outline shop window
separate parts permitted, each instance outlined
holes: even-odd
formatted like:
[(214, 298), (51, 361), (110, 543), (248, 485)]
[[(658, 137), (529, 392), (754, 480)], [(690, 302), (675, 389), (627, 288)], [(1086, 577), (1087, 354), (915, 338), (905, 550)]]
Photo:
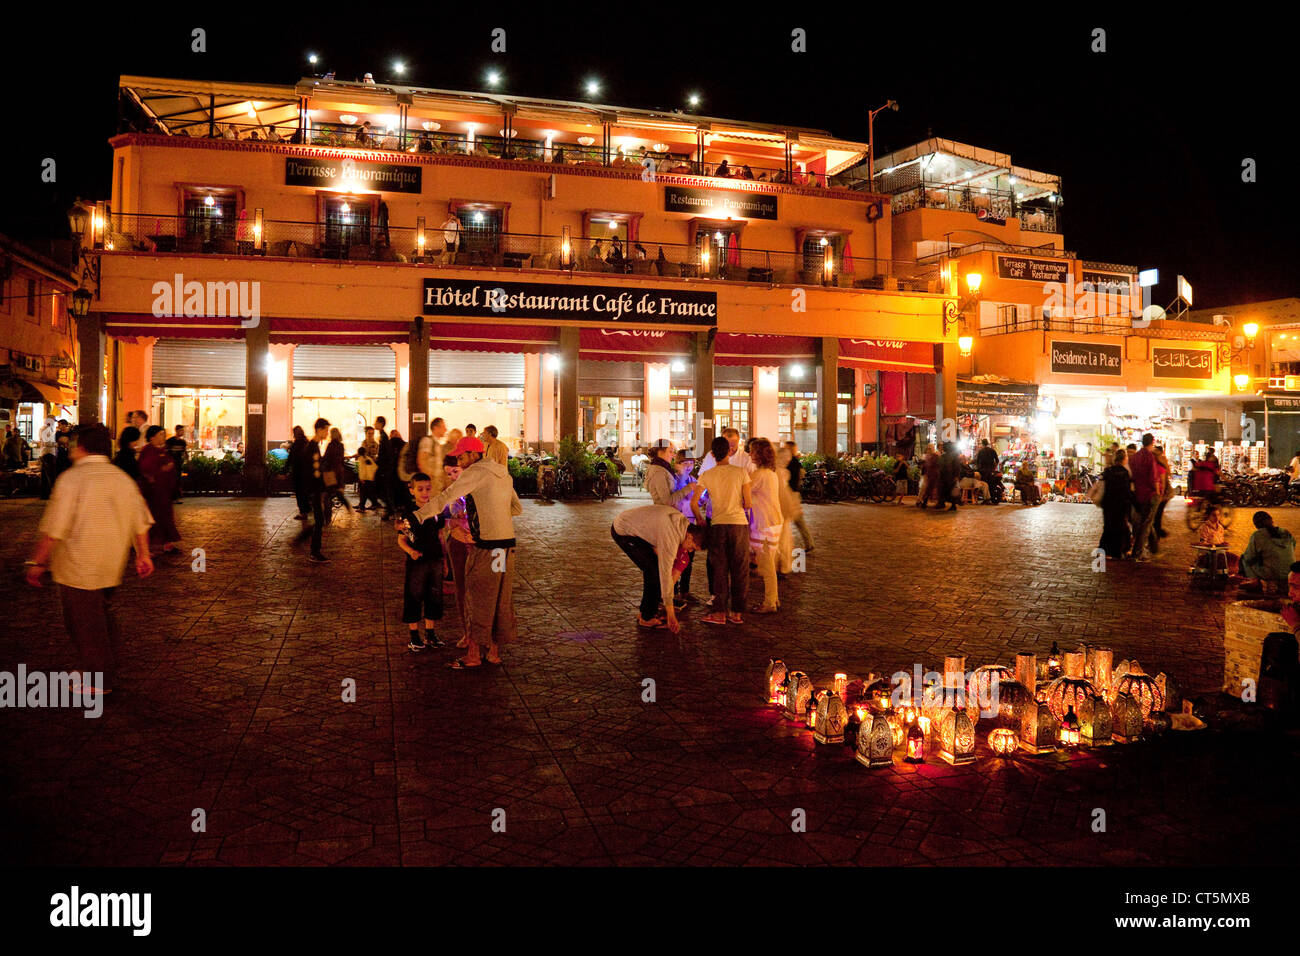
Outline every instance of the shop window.
[(156, 422), (164, 425), (170, 435), (176, 425), (184, 425), (184, 435), (190, 453), (221, 456), (228, 452), (235, 452), (244, 439), (243, 428), (245, 417), (245, 394), (243, 389), (177, 388), (154, 388), (152, 404)]

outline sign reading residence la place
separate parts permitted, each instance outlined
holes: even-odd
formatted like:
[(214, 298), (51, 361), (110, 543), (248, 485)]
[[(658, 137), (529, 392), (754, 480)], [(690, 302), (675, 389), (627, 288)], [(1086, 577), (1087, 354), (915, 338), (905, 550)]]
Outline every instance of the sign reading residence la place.
[(350, 158), (339, 160), (288, 157), (285, 161), (285, 185), (323, 187), (366, 188), (384, 191), (420, 194), (422, 168), (417, 165), (410, 165), (356, 161)]
[(1214, 350), (1208, 349), (1153, 347), (1152, 351), (1153, 369), (1153, 377), (1192, 379), (1212, 379)]
[(1122, 346), (1118, 345), (1062, 341), (1053, 341), (1051, 345), (1051, 368), (1053, 373), (1117, 376), (1122, 376)]
[(665, 186), (665, 211), (672, 212), (707, 213), (722, 213), (728, 216), (766, 220), (778, 220), (778, 204), (776, 195), (759, 193), (670, 186)]
[(717, 297), (715, 292), (672, 289), (628, 289), (616, 287), (446, 279), (424, 279), (423, 314), (428, 315), (512, 319), (589, 320), (607, 324), (612, 322), (681, 324), (707, 327), (717, 325)]
[(1000, 278), (1032, 281), (1043, 283), (1061, 283), (1068, 282), (1070, 278), (1070, 264), (1068, 260), (1045, 259), (1000, 255), (997, 257), (997, 271)]

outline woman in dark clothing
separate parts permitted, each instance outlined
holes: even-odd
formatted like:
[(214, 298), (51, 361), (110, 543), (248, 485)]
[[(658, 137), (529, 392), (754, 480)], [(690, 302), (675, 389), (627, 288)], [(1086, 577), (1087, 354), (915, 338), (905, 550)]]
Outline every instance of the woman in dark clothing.
[(150, 529), (150, 541), (161, 545), (164, 552), (176, 551), (181, 537), (175, 525), (173, 508), (174, 492), (179, 480), (179, 471), (171, 454), (164, 449), (165, 431), (162, 426), (153, 425), (146, 432), (147, 442), (138, 460), (140, 475), (139, 484), (154, 521)]
[(293, 440), (289, 449), (288, 458), (291, 480), (298, 507), (297, 520), (307, 520), (311, 514), (311, 509), (306, 471), (310, 468), (310, 462), (306, 461), (307, 447), (307, 439), (302, 426), (293, 426)]
[(122, 431), (118, 441), (119, 449), (112, 462), (139, 483), (141, 475), (133, 444), (139, 440), (141, 436), (139, 429), (133, 426), (128, 426)]
[(1104, 483), (1104, 492), (1100, 503), (1103, 511), (1104, 524), (1100, 545), (1108, 558), (1117, 559), (1123, 557), (1131, 548), (1131, 531), (1128, 521), (1130, 512), (1135, 503), (1131, 477), (1124, 465), (1126, 458), (1126, 450), (1120, 449), (1115, 452), (1113, 464), (1102, 473), (1101, 479)]
[[(339, 500), (350, 513), (352, 508), (344, 493), (347, 475), (344, 463), (346, 455), (339, 428), (330, 428), (330, 441), (327, 446), (323, 458), (324, 471), (333, 476), (332, 480), (328, 477), (324, 477), (327, 499)], [(333, 507), (331, 503), (330, 509), (326, 511), (327, 519)]]

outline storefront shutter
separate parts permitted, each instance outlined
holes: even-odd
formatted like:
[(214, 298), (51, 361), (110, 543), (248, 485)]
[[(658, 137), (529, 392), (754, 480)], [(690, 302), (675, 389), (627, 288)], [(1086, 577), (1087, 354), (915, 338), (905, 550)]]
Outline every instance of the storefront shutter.
[(579, 362), (578, 391), (580, 395), (611, 397), (642, 398), (644, 394), (644, 365), (640, 362), (626, 362), (595, 361), (591, 362)]
[(240, 340), (195, 339), (158, 339), (153, 348), (153, 385), (195, 388), (244, 388), (246, 384), (246, 344)]
[(524, 355), (519, 353), (474, 352), (432, 350), (429, 359), (429, 384), (443, 386), (498, 387), (524, 387)]
[(379, 381), (394, 382), (396, 378), (396, 357), (393, 349), (387, 346), (361, 346), (297, 345), (293, 353), (293, 375), (295, 379), (347, 381)]

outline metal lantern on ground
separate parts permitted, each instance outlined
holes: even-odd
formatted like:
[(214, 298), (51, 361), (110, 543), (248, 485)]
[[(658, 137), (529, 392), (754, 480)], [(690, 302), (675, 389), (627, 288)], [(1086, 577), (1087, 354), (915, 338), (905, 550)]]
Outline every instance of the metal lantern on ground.
[[(973, 722), (981, 713), (981, 709), (987, 701), (1001, 714), (1001, 690), (1003, 683), (1009, 684), (1014, 682), (1014, 675), (1010, 668), (999, 664), (979, 666), (972, 674), (967, 684), (966, 710)], [(990, 714), (983, 716), (994, 716)]]
[(768, 700), (769, 704), (778, 704), (781, 684), (785, 681), (787, 674), (787, 667), (781, 659), (770, 659), (766, 672), (766, 683)]
[(1113, 705), (1118, 693), (1118, 684), (1121, 679), (1128, 674), (1131, 665), (1129, 660), (1126, 659), (1119, 662), (1113, 669), (1111, 679), (1108, 690), (1108, 699)]
[(1015, 726), (1019, 725), (1020, 718), (1027, 707), (1035, 702), (1034, 696), (1021, 682), (1012, 680), (1000, 682), (998, 686), (998, 719), (1009, 721)]
[(805, 714), (805, 725), (808, 730), (815, 730), (819, 710), (826, 693), (825, 691), (816, 691), (811, 696), (808, 702)]
[(1114, 675), (1113, 652), (1110, 648), (1097, 647), (1089, 646), (1085, 666), (1085, 676), (1092, 682), (1098, 693), (1109, 698), (1110, 688)]
[(1140, 739), (1145, 715), (1141, 703), (1133, 696), (1125, 692), (1120, 692), (1116, 697), (1114, 705), (1113, 728), (1113, 737), (1115, 741), (1125, 744), (1135, 742)]
[(894, 729), (885, 715), (868, 711), (859, 731), (855, 756), (857, 761), (870, 769), (879, 769), (892, 766), (893, 762), (894, 736)]
[(905, 740), (906, 754), (904, 758), (905, 762), (917, 764), (924, 763), (925, 751), (925, 735), (920, 726), (919, 719), (909, 726)]
[(795, 721), (805, 721), (806, 715), (812, 692), (812, 682), (806, 673), (796, 670), (788, 673), (787, 678), (788, 685), (785, 712), (786, 718)]
[(1059, 739), (1062, 745), (1069, 748), (1074, 748), (1078, 746), (1080, 741), (1080, 723), (1075, 712), (1073, 705), (1070, 705), (1061, 721)]
[(908, 725), (903, 716), (902, 712), (898, 710), (892, 710), (886, 715), (893, 734), (893, 744), (895, 748), (903, 747), (905, 741)]
[(975, 758), (975, 736), (974, 725), (966, 711), (954, 704), (944, 715), (939, 726), (940, 748), (940, 755), (948, 764), (961, 765), (973, 762)]
[(987, 741), (990, 748), (995, 755), (1001, 757), (1010, 757), (1018, 748), (1018, 744), (1016, 732), (1006, 728), (998, 728), (990, 731)]
[(817, 711), (814, 733), (814, 741), (820, 744), (842, 744), (844, 740), (844, 728), (847, 717), (847, 711), (840, 697), (833, 690), (821, 693)]
[(1099, 693), (1087, 697), (1076, 711), (1080, 726), (1080, 742), (1088, 747), (1109, 746), (1112, 742), (1113, 715), (1111, 707), (1104, 697)]
[(1133, 660), (1127, 673), (1116, 681), (1116, 694), (1126, 693), (1138, 700), (1143, 710), (1143, 719), (1164, 709), (1164, 695), (1155, 677), (1145, 673), (1137, 662)]
[(851, 749), (856, 749), (863, 721), (868, 716), (866, 707), (858, 706), (849, 708), (843, 731), (843, 744)]
[(1044, 702), (1035, 700), (1026, 705), (1022, 710), (1020, 722), (1020, 748), (1030, 754), (1050, 753), (1057, 749), (1057, 729), (1059, 722), (1054, 719), (1048, 705)]
[(1164, 672), (1156, 676), (1156, 683), (1163, 698), (1163, 710), (1175, 712), (1181, 709), (1182, 698), (1181, 691), (1176, 681)]
[(1059, 721), (1063, 720), (1068, 709), (1074, 709), (1076, 714), (1083, 701), (1094, 693), (1093, 685), (1084, 677), (1085, 655), (1076, 651), (1064, 654), (1064, 674), (1051, 682), (1048, 693), (1048, 703), (1054, 717)]
[(946, 700), (946, 688), (942, 682), (936, 682), (932, 680), (924, 686), (921, 696), (920, 716), (927, 722), (922, 725), (927, 734), (929, 725), (937, 725), (942, 718), (947, 709)]

